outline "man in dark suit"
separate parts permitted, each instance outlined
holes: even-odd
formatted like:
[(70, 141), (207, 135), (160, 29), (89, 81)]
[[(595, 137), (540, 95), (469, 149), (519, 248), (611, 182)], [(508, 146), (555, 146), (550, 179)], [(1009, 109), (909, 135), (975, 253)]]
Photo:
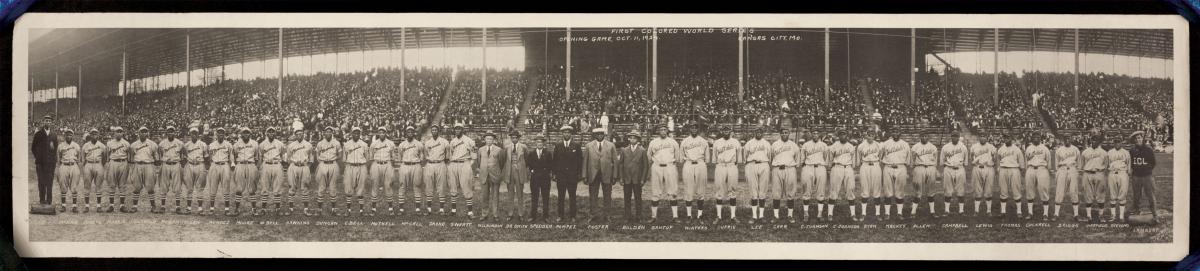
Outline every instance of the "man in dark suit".
[(47, 114), (43, 119), (41, 128), (34, 132), (31, 150), (33, 154), (35, 162), (36, 172), (38, 180), (38, 189), (39, 203), (47, 205), (52, 204), (52, 199), (53, 175), (55, 170), (56, 160), (56, 136), (52, 131), (53, 117)]
[[(618, 155), (618, 163), (620, 168), (618, 176), (623, 185), (624, 206), (625, 218), (631, 223), (636, 222), (640, 220), (642, 207), (642, 188), (644, 184), (649, 178), (649, 170), (650, 162), (645, 148), (642, 144), (640, 135), (637, 131), (633, 131), (627, 134), (629, 145), (621, 148)], [(634, 212), (631, 216), (631, 207), (633, 207)]]
[[(559, 216), (555, 221), (560, 222), (565, 219), (575, 223), (577, 211), (576, 192), (578, 183), (583, 177), (581, 173), (582, 157), (581, 144), (572, 140), (574, 128), (568, 125), (560, 128), (563, 137), (563, 141), (555, 144), (553, 165), (554, 179), (557, 184), (558, 198), (558, 207), (557, 209)], [(565, 207), (564, 200), (569, 201), (569, 213), (564, 211)]]
[[(529, 151), (525, 156), (526, 164), (531, 171), (531, 176), (530, 185), (532, 201), (529, 222), (540, 221), (544, 222), (549, 216), (549, 192), (553, 168), (552, 164), (554, 160), (552, 151), (548, 149), (548, 145), (544, 136), (539, 135), (535, 137), (534, 149)], [(538, 213), (539, 205), (539, 201), (541, 205), (541, 214)]]

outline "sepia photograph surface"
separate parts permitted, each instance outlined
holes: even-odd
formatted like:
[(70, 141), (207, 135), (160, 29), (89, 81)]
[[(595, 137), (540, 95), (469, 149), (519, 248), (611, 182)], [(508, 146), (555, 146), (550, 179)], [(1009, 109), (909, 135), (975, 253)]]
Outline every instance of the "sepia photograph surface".
[(19, 22), (14, 43), (14, 226), (22, 256), (150, 257), (385, 257), (921, 259), (1166, 260), (1181, 258), (1187, 246), (1188, 134), (1187, 82), (1186, 23), (1173, 16), (851, 15), (340, 14), (306, 15), (31, 14)]

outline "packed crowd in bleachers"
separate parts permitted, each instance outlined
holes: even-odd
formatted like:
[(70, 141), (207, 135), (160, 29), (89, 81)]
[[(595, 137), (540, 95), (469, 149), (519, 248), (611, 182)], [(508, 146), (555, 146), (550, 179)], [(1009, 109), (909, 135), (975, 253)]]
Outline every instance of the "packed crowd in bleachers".
[[(488, 101), (481, 101), (480, 69), (407, 69), (404, 76), (406, 91), (400, 96), (401, 70), (386, 69), (344, 74), (321, 74), (285, 77), (283, 111), (276, 106), (277, 82), (272, 79), (218, 81), (210, 85), (191, 87), (190, 108), (184, 109), (182, 87), (126, 96), (127, 111), (120, 113), (120, 96), (88, 97), (78, 113), (74, 99), (60, 99), (59, 112), (64, 124), (76, 130), (117, 125), (132, 128), (144, 125), (156, 130), (171, 124), (182, 129), (193, 126), (203, 129), (244, 125), (257, 128), (269, 126), (284, 128), (297, 120), (307, 127), (333, 126), (347, 132), (351, 126), (401, 128), (406, 125), (423, 126), (434, 120), (444, 99), (446, 104), (443, 123), (514, 125), (518, 114), (527, 114), (526, 124), (554, 128), (566, 124), (588, 127), (598, 126), (602, 116), (612, 123), (659, 124), (669, 121), (679, 124), (693, 122), (705, 123), (777, 125), (788, 114), (795, 125), (810, 127), (861, 127), (877, 113), (890, 124), (948, 128), (973, 127), (1039, 129), (1043, 124), (1037, 109), (1045, 110), (1050, 119), (1045, 122), (1060, 130), (1147, 130), (1156, 142), (1170, 142), (1172, 113), (1171, 80), (1098, 75), (1080, 75), (1080, 104), (1073, 104), (1071, 74), (1056, 73), (1000, 74), (1000, 102), (991, 100), (991, 74), (964, 74), (953, 72), (940, 76), (930, 76), (917, 84), (917, 103), (909, 102), (908, 84), (868, 78), (831, 86), (830, 101), (824, 101), (822, 86), (782, 73), (748, 74), (744, 100), (737, 100), (737, 75), (711, 71), (685, 70), (659, 77), (659, 101), (651, 100), (649, 82), (643, 75), (605, 68), (575, 72), (571, 97), (567, 100), (563, 74), (496, 70), (488, 71)], [(35, 117), (53, 112), (53, 101), (35, 104)], [(524, 108), (527, 91), (530, 96), (529, 108)]]

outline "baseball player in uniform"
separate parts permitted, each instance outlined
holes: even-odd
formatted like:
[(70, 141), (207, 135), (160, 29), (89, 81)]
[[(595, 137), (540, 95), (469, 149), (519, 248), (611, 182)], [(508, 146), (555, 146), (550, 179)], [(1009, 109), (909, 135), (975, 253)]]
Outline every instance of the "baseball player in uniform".
[(287, 173), (287, 185), (284, 193), (285, 199), (283, 200), (289, 204), (284, 215), (290, 215), (294, 210), (297, 201), (301, 202), (302, 206), (302, 211), (305, 216), (309, 216), (313, 215), (309, 211), (309, 199), (311, 195), (312, 187), (312, 174), (310, 166), (314, 162), (315, 151), (314, 146), (304, 137), (304, 130), (295, 130), (294, 134), (287, 146), (285, 157), (288, 164)]
[[(898, 217), (903, 218), (904, 192), (908, 177), (907, 168), (912, 162), (911, 149), (908, 143), (898, 137), (898, 135), (893, 133), (888, 133), (888, 140), (880, 145), (883, 165), (883, 191), (886, 197), (891, 198), (896, 207)], [(884, 220), (890, 219), (891, 213), (889, 206), (885, 206), (885, 215)], [(915, 208), (912, 213), (915, 217)]]
[(874, 206), (874, 213), (878, 220), (881, 216), (880, 206), (888, 204), (881, 201), (882, 177), (880, 161), (882, 154), (882, 147), (872, 135), (864, 134), (863, 138), (863, 142), (858, 145), (856, 149), (857, 164), (859, 169), (859, 177), (861, 189), (860, 195), (863, 199), (861, 206), (863, 213), (859, 221), (865, 220), (867, 209), (867, 201), (870, 200)]
[(986, 214), (990, 216), (992, 213), (993, 184), (995, 176), (995, 169), (994, 169), (996, 153), (996, 149), (984, 135), (979, 135), (978, 140), (970, 148), (970, 154), (972, 166), (971, 174), (972, 178), (972, 188), (974, 192), (974, 214), (977, 215), (981, 212), (979, 207), (981, 198), (986, 201)]
[[(998, 169), (1000, 200), (1001, 208), (1000, 215), (1004, 217), (1007, 213), (1007, 204), (1013, 204), (1016, 206), (1017, 216), (1021, 217), (1022, 209), (1020, 203), (1022, 196), (1021, 170), (1024, 166), (1025, 162), (1025, 156), (1018, 143), (1015, 139), (1010, 137), (1005, 140), (1004, 145), (997, 150), (999, 169)], [(1009, 193), (1010, 188), (1012, 191), (1011, 199)]]
[(687, 220), (693, 220), (692, 212), (694, 203), (699, 209), (694, 219), (700, 219), (703, 211), (703, 196), (707, 180), (707, 174), (708, 170), (707, 163), (710, 159), (708, 155), (708, 149), (709, 145), (708, 140), (700, 136), (700, 127), (693, 125), (689, 125), (687, 129), (690, 135), (681, 142), (681, 146), (683, 154), (682, 181), (684, 185), (684, 200)]
[(150, 199), (152, 211), (156, 209), (156, 204), (154, 201), (154, 190), (156, 186), (155, 165), (159, 160), (159, 153), (157, 144), (148, 138), (148, 128), (143, 126), (138, 129), (138, 140), (131, 143), (130, 148), (132, 151), (134, 165), (130, 172), (129, 185), (133, 200), (129, 212), (136, 214), (142, 190), (146, 190), (149, 199)]
[(104, 185), (104, 172), (103, 161), (107, 150), (105, 145), (99, 141), (100, 134), (98, 130), (93, 128), (87, 134), (87, 141), (82, 148), (84, 164), (82, 174), (82, 181), (78, 186), (82, 186), (80, 191), (81, 195), (84, 199), (84, 204), (83, 213), (90, 213), (91, 205), (90, 199), (95, 195), (96, 201), (96, 210), (100, 213), (101, 195), (102, 197), (101, 185)]
[[(234, 152), (234, 160), (236, 164), (234, 168), (234, 177), (232, 193), (235, 195), (234, 201), (235, 207), (233, 210), (233, 215), (240, 213), (242, 201), (253, 204), (257, 202), (257, 169), (256, 162), (259, 161), (258, 143), (252, 137), (251, 130), (247, 127), (240, 128), (240, 140), (233, 144)], [(250, 213), (256, 213), (255, 206), (251, 205)]]
[(830, 171), (830, 177), (829, 204), (827, 219), (832, 220), (834, 207), (842, 195), (846, 196), (850, 212), (850, 218), (854, 221), (862, 221), (857, 214), (858, 204), (855, 194), (855, 184), (854, 167), (856, 160), (858, 160), (856, 148), (853, 144), (849, 143), (845, 132), (839, 131), (835, 142), (830, 148), (830, 154), (832, 158), (833, 167)]
[(361, 139), (362, 129), (358, 127), (353, 127), (350, 133), (350, 137), (343, 145), (343, 160), (345, 164), (342, 181), (346, 207), (346, 212), (342, 213), (343, 216), (347, 216), (353, 211), (352, 203), (357, 203), (360, 216), (365, 212), (364, 194), (368, 189), (373, 188), (370, 184), (367, 170), (367, 164), (370, 159), (369, 154), (370, 145)]
[(717, 217), (713, 224), (719, 223), (724, 217), (723, 214), (726, 198), (729, 199), (729, 209), (730, 217), (736, 224), (736, 201), (737, 193), (736, 189), (738, 181), (738, 168), (739, 164), (745, 164), (741, 151), (742, 144), (735, 138), (731, 137), (731, 128), (725, 125), (720, 131), (720, 138), (716, 139), (713, 144), (712, 161), (716, 165), (714, 171), (714, 181), (716, 186), (717, 192), (715, 196), (716, 200), (715, 204)]
[(432, 200), (436, 190), (436, 194), (438, 198), (439, 214), (446, 215), (445, 209), (446, 205), (445, 199), (448, 193), (447, 174), (448, 176), (447, 162), (449, 147), (449, 141), (444, 138), (440, 137), (441, 126), (434, 125), (429, 128), (431, 137), (423, 143), (425, 152), (424, 156), (426, 163), (423, 169), (423, 180), (426, 198), (426, 214), (432, 213)]
[[(781, 200), (785, 198), (788, 200), (788, 215), (789, 223), (795, 223), (794, 211), (795, 207), (796, 181), (797, 167), (802, 158), (800, 148), (796, 142), (790, 140), (791, 131), (786, 128), (779, 128), (779, 139), (772, 143), (771, 148), (772, 159), (771, 162), (772, 169), (771, 174), (771, 196), (773, 200), (773, 219), (776, 221), (780, 220), (780, 216)], [(804, 207), (806, 215), (805, 220), (809, 219), (807, 215), (808, 206), (807, 203)]]
[(803, 167), (799, 170), (800, 175), (801, 197), (803, 201), (804, 217), (804, 221), (807, 222), (811, 216), (809, 214), (809, 207), (813, 198), (816, 200), (817, 210), (816, 220), (821, 221), (828, 220), (825, 217), (825, 208), (827, 204), (826, 197), (828, 190), (828, 176), (827, 165), (830, 158), (830, 154), (829, 147), (820, 132), (814, 132), (812, 135), (812, 140), (806, 140), (805, 134), (802, 130), (800, 133), (800, 140), (804, 142), (799, 151), (799, 155), (803, 160)]
[(315, 151), (318, 163), (315, 178), (317, 185), (317, 193), (315, 199), (318, 203), (318, 210), (312, 214), (319, 215), (325, 210), (325, 202), (330, 201), (331, 212), (336, 215), (339, 211), (336, 204), (338, 195), (337, 179), (340, 175), (340, 169), (337, 161), (342, 151), (342, 145), (336, 138), (335, 140), (333, 133), (336, 129), (333, 127), (326, 127), (322, 135), (323, 139), (317, 142)]
[(929, 141), (928, 136), (924, 131), (918, 134), (920, 142), (911, 146), (913, 162), (912, 181), (913, 189), (916, 195), (913, 198), (913, 206), (910, 213), (915, 217), (920, 205), (923, 201), (928, 200), (930, 216), (937, 217), (934, 198), (934, 193), (931, 187), (936, 181), (938, 173), (937, 164), (938, 147)]
[(1125, 222), (1126, 208), (1126, 200), (1129, 187), (1130, 170), (1132, 167), (1132, 162), (1127, 144), (1121, 141), (1121, 137), (1117, 137), (1113, 143), (1113, 147), (1107, 152), (1108, 170), (1108, 176), (1109, 206), (1112, 217), (1107, 221)]
[(186, 207), (182, 212), (189, 215), (192, 211), (192, 206), (194, 199), (200, 208), (195, 211), (199, 212), (203, 210), (203, 205), (201, 189), (205, 186), (206, 171), (205, 164), (205, 159), (208, 155), (208, 145), (200, 140), (199, 130), (196, 128), (190, 128), (183, 147), (184, 166), (182, 176), (177, 193), (176, 197), (183, 197), (186, 201)]
[(236, 188), (236, 184), (232, 182), (231, 173), (231, 169), (235, 150), (230, 142), (226, 141), (224, 136), (225, 128), (217, 128), (215, 132), (216, 139), (212, 142), (208, 144), (208, 158), (211, 164), (208, 170), (207, 175), (206, 186), (208, 190), (209, 208), (208, 214), (213, 214), (215, 207), (218, 195), (222, 195), (224, 211), (226, 215), (234, 215), (230, 209), (230, 205), (233, 192)]
[(130, 154), (130, 144), (125, 138), (124, 132), (122, 127), (113, 127), (114, 136), (110, 140), (106, 142), (107, 156), (107, 160), (104, 165), (105, 171), (103, 190), (107, 190), (108, 198), (108, 208), (104, 211), (110, 213), (114, 211), (114, 198), (120, 193), (120, 212), (126, 212), (125, 201), (127, 193), (128, 161)]
[(941, 147), (939, 158), (939, 163), (943, 166), (942, 171), (945, 202), (943, 215), (949, 215), (952, 201), (957, 200), (958, 206), (958, 214), (962, 215), (964, 212), (965, 199), (964, 201), (966, 177), (964, 166), (966, 168), (968, 161), (970, 152), (965, 144), (960, 143), (961, 140), (959, 136), (953, 136), (950, 142)]
[(371, 160), (369, 170), (369, 179), (374, 185), (370, 187), (371, 195), (371, 210), (367, 215), (374, 216), (377, 212), (377, 206), (380, 194), (384, 194), (385, 201), (388, 201), (388, 212), (392, 214), (394, 202), (391, 199), (393, 195), (392, 184), (395, 169), (392, 165), (392, 151), (395, 147), (394, 143), (391, 139), (387, 138), (387, 127), (379, 127), (376, 131), (375, 139), (370, 144)]
[(1106, 202), (1106, 194), (1105, 189), (1107, 184), (1105, 175), (1108, 165), (1108, 158), (1107, 151), (1100, 146), (1104, 139), (1098, 136), (1091, 139), (1091, 143), (1082, 153), (1082, 158), (1084, 162), (1082, 182), (1083, 180), (1084, 201), (1088, 204), (1086, 208), (1086, 216), (1089, 221), (1093, 221), (1092, 209), (1097, 208), (1100, 215), (1103, 211), (1103, 206)]
[(451, 204), (451, 214), (457, 214), (457, 200), (460, 190), (466, 204), (467, 214), (469, 218), (474, 219), (473, 204), (474, 187), (473, 182), (475, 174), (473, 166), (475, 158), (477, 157), (475, 141), (463, 133), (464, 127), (462, 123), (456, 123), (452, 129), (453, 137), (450, 141), (447, 150), (449, 157), (448, 176), (448, 182), (450, 190)]
[[(764, 210), (766, 205), (765, 200), (769, 186), (771, 168), (769, 164), (772, 156), (771, 152), (772, 150), (770, 143), (762, 138), (762, 128), (754, 128), (752, 138), (743, 145), (743, 155), (741, 159), (745, 164), (745, 177), (748, 183), (750, 192), (752, 219), (748, 222), (753, 223), (757, 220), (762, 219)], [(736, 203), (731, 200), (730, 205), (736, 211)], [(731, 216), (736, 213), (731, 212)]]
[(650, 180), (651, 184), (651, 217), (649, 223), (653, 224), (657, 219), (659, 199), (669, 199), (672, 211), (673, 220), (678, 221), (678, 207), (676, 195), (678, 189), (679, 175), (678, 168), (675, 166), (677, 162), (682, 160), (682, 152), (679, 144), (672, 138), (668, 137), (668, 126), (661, 126), (658, 131), (658, 137), (652, 140), (649, 145), (648, 154), (652, 163)]
[(172, 194), (174, 198), (174, 213), (178, 214), (182, 214), (181, 199), (184, 188), (182, 188), (182, 172), (183, 168), (181, 161), (183, 160), (184, 142), (175, 137), (176, 129), (174, 126), (166, 126), (166, 138), (159, 143), (160, 156), (162, 165), (160, 171), (159, 184), (163, 188), (160, 198), (159, 213), (165, 212), (168, 194)]
[(268, 127), (266, 131), (266, 137), (259, 145), (260, 154), (262, 163), (260, 178), (258, 180), (259, 193), (260, 197), (257, 203), (261, 206), (257, 215), (261, 215), (267, 208), (270, 202), (272, 212), (279, 212), (281, 194), (285, 192), (287, 185), (283, 169), (284, 157), (287, 147), (283, 142), (278, 139), (277, 131), (275, 127)]
[(1055, 200), (1054, 217), (1059, 217), (1064, 198), (1069, 196), (1072, 204), (1073, 217), (1076, 221), (1079, 217), (1079, 174), (1078, 170), (1083, 167), (1083, 161), (1078, 146), (1077, 148), (1069, 136), (1065, 135), (1062, 138), (1062, 144), (1054, 149), (1054, 160), (1057, 167), (1055, 175)]
[(1048, 167), (1051, 163), (1053, 154), (1045, 145), (1040, 135), (1030, 135), (1030, 141), (1033, 145), (1025, 149), (1026, 165), (1027, 169), (1025, 173), (1026, 203), (1026, 220), (1032, 219), (1034, 213), (1033, 208), (1034, 202), (1040, 199), (1042, 203), (1042, 215), (1043, 220), (1049, 220), (1049, 197), (1050, 175)]
[(73, 130), (69, 128), (65, 128), (62, 130), (64, 142), (57, 146), (58, 165), (55, 171), (55, 182), (57, 183), (60, 194), (60, 211), (65, 212), (67, 209), (67, 199), (69, 193), (71, 200), (71, 210), (74, 214), (78, 212), (77, 200), (78, 186), (81, 181), (80, 163), (83, 153), (82, 148), (77, 142), (73, 140)]
[[(431, 192), (433, 188), (426, 188), (422, 180), (422, 164), (425, 152), (424, 144), (418, 140), (415, 127), (411, 126), (407, 126), (404, 131), (405, 140), (401, 141), (395, 149), (396, 154), (392, 158), (398, 161), (397, 172), (399, 190), (397, 194), (397, 199), (399, 210), (399, 214), (403, 215), (405, 211), (405, 198), (408, 191), (412, 191), (413, 197), (413, 204), (416, 208), (417, 213), (422, 209), (420, 207), (423, 202), (432, 203), (432, 193), (425, 193), (426, 189)], [(427, 204), (426, 207), (431, 210), (431, 204)], [(427, 196), (430, 200), (425, 200)]]

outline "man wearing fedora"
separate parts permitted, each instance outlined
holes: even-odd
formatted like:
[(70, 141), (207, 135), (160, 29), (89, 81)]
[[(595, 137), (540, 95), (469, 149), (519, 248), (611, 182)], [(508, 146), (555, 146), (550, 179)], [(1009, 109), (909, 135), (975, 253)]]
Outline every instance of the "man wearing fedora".
[[(558, 193), (558, 205), (557, 209), (559, 216), (556, 221), (560, 222), (564, 220), (575, 222), (577, 211), (576, 192), (578, 183), (583, 176), (581, 174), (581, 167), (583, 158), (580, 143), (573, 141), (574, 127), (567, 125), (560, 128), (563, 139), (560, 143), (555, 143), (553, 166), (555, 180)], [(568, 210), (564, 204), (569, 204), (569, 212), (565, 212)]]
[[(584, 158), (583, 169), (589, 192), (589, 208), (592, 213), (588, 223), (609, 220), (607, 213), (612, 204), (611, 199), (612, 187), (618, 173), (616, 146), (605, 138), (606, 128), (593, 128), (592, 133), (593, 141), (588, 142), (584, 150)], [(603, 208), (598, 203), (602, 192), (603, 194)]]

